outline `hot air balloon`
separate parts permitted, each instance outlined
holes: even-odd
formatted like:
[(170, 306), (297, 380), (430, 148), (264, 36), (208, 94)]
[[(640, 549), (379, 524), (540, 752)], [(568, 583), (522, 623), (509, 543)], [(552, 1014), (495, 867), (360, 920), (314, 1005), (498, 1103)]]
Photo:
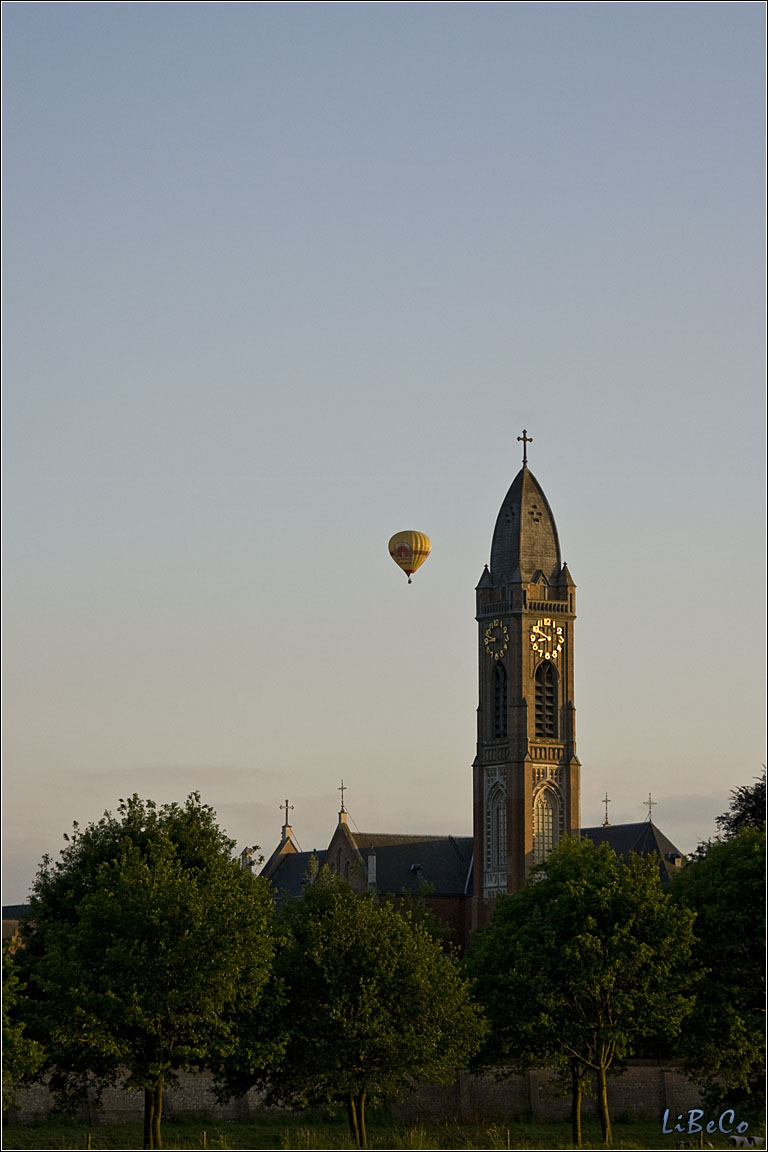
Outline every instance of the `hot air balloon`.
[(413, 531), (404, 531), (394, 534), (388, 543), (389, 552), (395, 562), (408, 575), (408, 584), (412, 583), (411, 576), (429, 556), (431, 548), (430, 540), (425, 534)]

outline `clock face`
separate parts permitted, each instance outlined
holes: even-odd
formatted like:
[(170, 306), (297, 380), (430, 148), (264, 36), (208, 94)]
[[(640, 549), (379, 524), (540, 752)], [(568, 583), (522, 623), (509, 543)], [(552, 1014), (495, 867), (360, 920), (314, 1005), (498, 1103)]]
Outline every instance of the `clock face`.
[(508, 648), (509, 638), (507, 626), (495, 618), (490, 625), (485, 629), (484, 638), (485, 650), (491, 660), (498, 660), (503, 657)]
[(532, 627), (529, 635), (532, 648), (534, 652), (544, 659), (556, 661), (563, 646), (565, 637), (563, 627), (550, 618), (545, 617), (538, 620)]

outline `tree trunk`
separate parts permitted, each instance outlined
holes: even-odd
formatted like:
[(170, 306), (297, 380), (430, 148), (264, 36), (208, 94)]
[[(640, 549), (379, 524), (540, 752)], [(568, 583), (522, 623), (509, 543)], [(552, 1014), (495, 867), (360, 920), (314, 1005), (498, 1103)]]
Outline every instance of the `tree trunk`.
[(612, 1138), (610, 1117), (608, 1107), (607, 1084), (606, 1067), (601, 1065), (598, 1071), (598, 1109), (604, 1144), (609, 1147), (612, 1143)]
[(360, 1149), (368, 1149), (367, 1140), (367, 1136), (365, 1122), (365, 1107), (366, 1091), (362, 1090), (359, 1094), (357, 1100), (358, 1122), (358, 1127), (360, 1138)]
[(575, 1148), (582, 1148), (582, 1124), (581, 1120), (582, 1102), (583, 1075), (580, 1071), (578, 1061), (573, 1058), (570, 1063), (571, 1069), (571, 1081), (572, 1093), (571, 1114), (572, 1140)]
[(162, 1149), (161, 1125), (162, 1113), (162, 1082), (144, 1090), (144, 1133), (143, 1148), (151, 1150)]
[(161, 1082), (156, 1085), (154, 1091), (155, 1097), (152, 1124), (153, 1140), (153, 1149), (162, 1149), (161, 1123), (163, 1103), (163, 1086)]
[(351, 1090), (348, 1094), (346, 1102), (350, 1132), (353, 1141), (356, 1148), (360, 1148), (360, 1140), (355, 1103), (355, 1099)]
[(144, 1132), (143, 1149), (152, 1149), (153, 1145), (153, 1125), (154, 1095), (153, 1090), (145, 1087), (144, 1092)]

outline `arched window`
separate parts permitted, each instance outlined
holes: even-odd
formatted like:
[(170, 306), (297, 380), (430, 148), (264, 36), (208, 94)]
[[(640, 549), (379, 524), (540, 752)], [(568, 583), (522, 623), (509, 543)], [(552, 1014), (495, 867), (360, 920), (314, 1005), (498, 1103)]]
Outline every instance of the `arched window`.
[(486, 866), (490, 868), (506, 868), (507, 853), (506, 795), (503, 787), (498, 784), (491, 791), (488, 801), (486, 817)]
[(559, 839), (559, 807), (558, 798), (550, 788), (546, 787), (540, 790), (534, 802), (533, 825), (533, 860), (535, 865), (542, 864)]
[(502, 664), (496, 664), (494, 670), (493, 699), (493, 734), (495, 739), (504, 739), (507, 735), (507, 674)]
[(552, 664), (548, 661), (544, 661), (537, 667), (535, 675), (535, 733), (537, 737), (542, 737), (556, 739), (558, 735), (558, 697), (557, 674)]

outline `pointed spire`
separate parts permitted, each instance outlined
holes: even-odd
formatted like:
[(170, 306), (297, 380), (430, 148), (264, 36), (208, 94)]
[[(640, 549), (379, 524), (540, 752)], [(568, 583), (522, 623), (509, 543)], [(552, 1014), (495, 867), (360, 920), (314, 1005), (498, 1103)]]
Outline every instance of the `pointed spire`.
[(562, 565), (556, 527), (553, 514), (541, 486), (525, 464), (517, 474), (505, 497), (497, 517), (491, 544), (490, 571), (494, 584), (500, 585), (503, 572), (514, 582), (529, 579), (537, 569), (541, 569), (552, 583), (559, 579)]
[(476, 587), (476, 590), (489, 587), (493, 587), (493, 581), (487, 564), (486, 564), (480, 579)]

